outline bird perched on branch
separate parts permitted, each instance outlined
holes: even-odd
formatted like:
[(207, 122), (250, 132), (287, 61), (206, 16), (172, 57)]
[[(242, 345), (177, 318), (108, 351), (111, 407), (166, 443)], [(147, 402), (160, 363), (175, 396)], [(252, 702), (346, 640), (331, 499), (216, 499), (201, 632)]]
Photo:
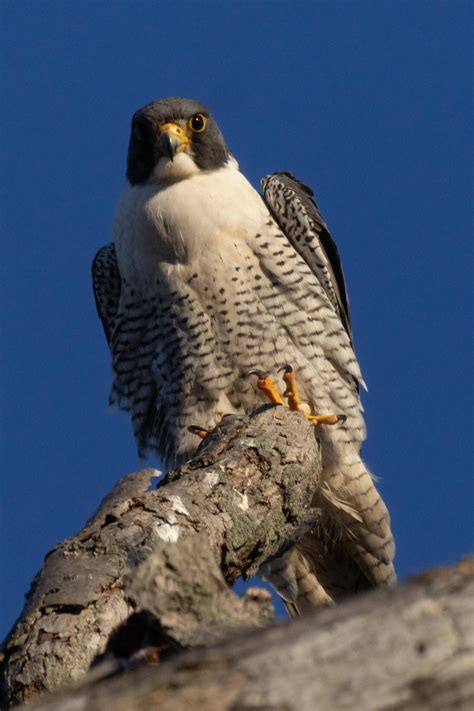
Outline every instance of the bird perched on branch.
[[(110, 401), (130, 413), (139, 451), (155, 450), (167, 467), (184, 462), (195, 450), (196, 440), (190, 429), (197, 424), (212, 427), (226, 414), (252, 411), (266, 397), (303, 411), (316, 427), (322, 444), (323, 478), (315, 493), (315, 503), (323, 512), (321, 523), (281, 557), (269, 562), (264, 571), (293, 615), (366, 587), (394, 583), (394, 546), (387, 510), (359, 453), (366, 434), (358, 389), (363, 380), (353, 348), (349, 307), (339, 253), (309, 188), (287, 173), (277, 173), (262, 180), (263, 200), (242, 174), (209, 110), (201, 102), (175, 98), (154, 101), (134, 113), (126, 167), (128, 183), (120, 199), (114, 222), (114, 241), (101, 249), (93, 262), (93, 279), (96, 302), (112, 355), (114, 378)], [(274, 381), (283, 367), (286, 389), (283, 397)]]

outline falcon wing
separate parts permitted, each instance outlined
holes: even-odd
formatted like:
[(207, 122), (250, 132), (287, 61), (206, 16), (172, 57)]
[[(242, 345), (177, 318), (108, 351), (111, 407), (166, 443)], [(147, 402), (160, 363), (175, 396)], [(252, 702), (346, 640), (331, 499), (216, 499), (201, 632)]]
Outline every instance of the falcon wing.
[[(271, 579), (286, 601), (290, 613), (310, 605), (324, 604), (351, 591), (377, 584), (392, 584), (396, 578), (393, 567), (394, 545), (390, 529), (388, 512), (373, 483), (371, 476), (358, 454), (357, 418), (355, 415), (347, 436), (354, 435), (354, 452), (341, 446), (341, 458), (334, 471), (328, 470), (330, 485), (321, 486), (318, 494), (325, 517), (322, 532), (311, 531), (289, 551), (283, 559), (277, 558), (272, 564)], [(288, 173), (276, 173), (262, 180), (263, 199), (273, 218), (293, 248), (305, 261), (324, 290), (328, 303), (338, 317), (352, 344), (351, 321), (347, 294), (338, 250), (319, 211), (311, 190)], [(339, 338), (338, 344), (330, 343), (330, 347), (324, 351), (324, 357), (335, 365), (342, 379), (335, 387), (342, 391), (341, 402), (346, 400), (347, 392), (343, 385), (350, 356)], [(346, 458), (344, 451), (350, 452)]]
[(318, 206), (314, 199), (312, 190), (289, 173), (281, 172), (266, 177), (261, 181), (264, 202), (279, 226), (295, 249), (303, 258), (318, 278), (334, 308), (338, 313), (352, 343), (351, 319), (348, 299), (339, 251), (322, 217)]
[(115, 247), (113, 243), (109, 243), (100, 249), (97, 253), (92, 264), (92, 274), (93, 288), (97, 311), (102, 323), (109, 347), (111, 343), (111, 336), (119, 306), (121, 286), (121, 279), (116, 257)]
[(144, 456), (147, 450), (154, 447), (157, 451), (165, 452), (169, 436), (165, 420), (165, 408), (158, 394), (152, 366), (158, 338), (157, 311), (152, 303), (146, 310), (142, 301), (138, 300), (132, 304), (127, 304), (127, 313), (119, 312), (119, 306), (121, 294), (121, 278), (114, 243), (109, 243), (100, 249), (93, 260), (92, 269), (93, 288), (96, 305), (112, 355), (114, 379), (109, 400), (109, 405), (116, 405), (131, 414), (134, 434), (140, 456)]

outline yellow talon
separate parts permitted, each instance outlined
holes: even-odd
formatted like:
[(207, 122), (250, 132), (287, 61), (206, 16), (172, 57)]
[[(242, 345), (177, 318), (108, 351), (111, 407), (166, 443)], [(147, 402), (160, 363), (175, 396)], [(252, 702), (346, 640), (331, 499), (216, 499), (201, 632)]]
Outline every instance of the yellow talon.
[[(313, 426), (317, 426), (322, 424), (329, 425), (333, 425), (346, 420), (346, 416), (333, 414), (323, 415), (312, 415), (310, 405), (301, 401), (296, 382), (296, 375), (291, 365), (287, 364), (284, 368), (284, 373), (283, 378), (286, 388), (283, 394), (287, 401), (287, 406), (292, 411), (301, 411)], [(257, 384), (257, 388), (263, 392), (272, 404), (284, 405), (285, 404), (271, 377), (259, 370), (251, 370), (248, 374), (254, 374), (258, 376)]]
[(308, 404), (301, 402), (296, 382), (296, 375), (293, 369), (290, 365), (285, 365), (283, 379), (286, 385), (286, 388), (283, 396), (286, 397), (289, 409), (293, 411), (302, 411), (306, 416), (310, 415), (310, 409)]
[(346, 420), (346, 416), (342, 415), (306, 415), (307, 419), (315, 426), (322, 424), (333, 425)]
[(193, 434), (194, 434), (202, 439), (203, 439), (209, 434), (209, 430), (206, 429), (199, 426), (193, 425), (192, 425), (188, 427), (188, 431)]
[(247, 374), (256, 374), (258, 378), (257, 383), (257, 388), (263, 392), (272, 404), (276, 404), (283, 405), (285, 404), (273, 381), (271, 377), (261, 371), (257, 370), (252, 370)]
[(287, 399), (289, 410), (299, 410), (301, 403), (296, 383), (296, 376), (292, 368), (291, 371), (287, 365), (283, 377), (286, 387), (284, 395)]

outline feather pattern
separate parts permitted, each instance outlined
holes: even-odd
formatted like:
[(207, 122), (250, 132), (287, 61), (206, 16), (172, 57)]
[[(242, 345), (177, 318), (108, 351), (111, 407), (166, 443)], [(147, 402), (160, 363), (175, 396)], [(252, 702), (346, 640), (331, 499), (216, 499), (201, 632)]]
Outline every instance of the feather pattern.
[(359, 453), (366, 430), (357, 386), (363, 381), (353, 348), (349, 307), (339, 254), (310, 191), (289, 174), (281, 173), (265, 178), (263, 201), (231, 160), (223, 168), (194, 174), (165, 186), (147, 183), (126, 188), (115, 219), (114, 242), (99, 251), (93, 266), (94, 291), (99, 313), (111, 348), (114, 373), (111, 400), (130, 413), (140, 453), (153, 448), (169, 467), (189, 457), (195, 447), (195, 438), (186, 431), (190, 424), (212, 427), (224, 414), (246, 412), (261, 404), (261, 394), (245, 373), (255, 366), (274, 374), (288, 361), (295, 367), (302, 396), (316, 413), (345, 413), (347, 422), (336, 427), (321, 427), (316, 431), (322, 442), (323, 482), (315, 494), (315, 504), (323, 510), (322, 524), (279, 558), (269, 562), (262, 572), (280, 593), (292, 615), (316, 604), (328, 604), (345, 594), (374, 585), (394, 583), (393, 557), (394, 549), (388, 512)]
[(265, 177), (261, 182), (264, 200), (271, 213), (295, 249), (300, 253), (321, 282), (331, 302), (338, 313), (352, 341), (351, 321), (349, 304), (341, 260), (337, 246), (331, 235), (316, 203), (312, 189), (287, 172), (280, 172)]
[(110, 243), (101, 248), (97, 253), (93, 261), (92, 268), (92, 275), (93, 289), (97, 311), (102, 323), (108, 344), (110, 345), (111, 340), (111, 336), (119, 306), (121, 287), (121, 280), (117, 262), (116, 254), (114, 245)]

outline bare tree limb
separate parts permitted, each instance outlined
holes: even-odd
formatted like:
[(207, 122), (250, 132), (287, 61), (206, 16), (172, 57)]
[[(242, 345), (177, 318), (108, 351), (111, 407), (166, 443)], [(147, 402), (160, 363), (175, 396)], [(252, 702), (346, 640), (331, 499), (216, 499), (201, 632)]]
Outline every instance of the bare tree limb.
[(171, 475), (154, 490), (148, 490), (153, 470), (144, 470), (123, 478), (104, 500), (96, 514), (76, 536), (64, 541), (50, 552), (27, 597), (25, 609), (4, 643), (2, 681), (4, 708), (81, 678), (100, 654), (129, 655), (151, 644), (162, 658), (180, 648), (198, 644), (208, 644), (229, 635), (233, 631), (265, 625), (272, 616), (267, 597), (256, 594), (239, 599), (228, 588), (239, 576), (254, 574), (262, 563), (285, 545), (303, 535), (318, 516), (309, 506), (320, 475), (319, 447), (313, 430), (301, 415), (282, 408), (271, 408), (249, 418), (226, 417), (201, 447), (196, 457)]
[(34, 711), (108, 711), (146, 711), (157, 708), (161, 711), (258, 711), (340, 711), (358, 709), (366, 711), (471, 711), (474, 707), (474, 557), (452, 567), (433, 571), (404, 586), (366, 593), (335, 607), (317, 611), (301, 619), (237, 637), (213, 646), (180, 653), (156, 667), (145, 665), (133, 671), (100, 681), (91, 680), (82, 687), (34, 706)]
[(33, 699), (45, 691), (60, 690), (34, 704), (36, 711), (120, 711), (241, 710), (329, 711), (359, 708), (365, 711), (447, 711), (474, 709), (474, 558), (419, 576), (406, 586), (363, 594), (334, 608), (321, 610), (288, 624), (268, 626), (272, 613), (268, 597), (260, 590), (238, 598), (229, 587), (239, 575), (252, 575), (267, 559), (304, 534), (318, 520), (318, 512), (309, 506), (320, 475), (319, 449), (313, 430), (300, 414), (275, 407), (247, 418), (226, 418), (188, 463), (150, 491), (150, 478), (157, 472), (148, 469), (122, 478), (81, 532), (57, 546), (46, 558), (43, 569), (34, 580), (23, 612), (4, 644), (3, 670), (4, 707)]

